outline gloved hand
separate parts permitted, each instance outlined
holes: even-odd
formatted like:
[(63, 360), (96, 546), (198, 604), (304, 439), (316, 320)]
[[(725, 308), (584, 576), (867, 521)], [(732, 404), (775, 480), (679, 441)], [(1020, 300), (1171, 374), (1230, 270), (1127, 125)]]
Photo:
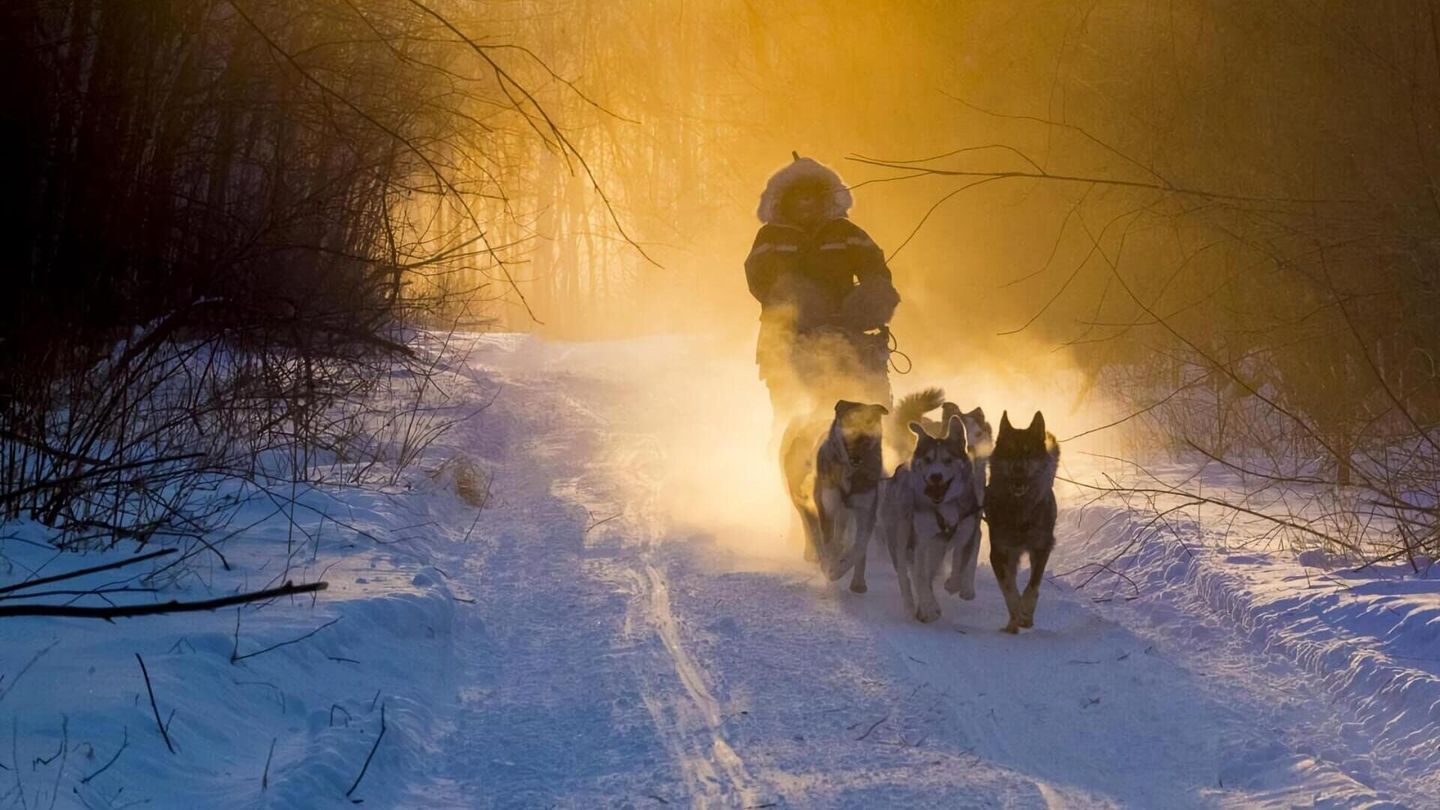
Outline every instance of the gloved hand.
[(857, 284), (842, 303), (838, 321), (846, 328), (861, 332), (877, 329), (886, 325), (892, 316), (899, 301), (899, 295), (890, 284), (878, 281)]

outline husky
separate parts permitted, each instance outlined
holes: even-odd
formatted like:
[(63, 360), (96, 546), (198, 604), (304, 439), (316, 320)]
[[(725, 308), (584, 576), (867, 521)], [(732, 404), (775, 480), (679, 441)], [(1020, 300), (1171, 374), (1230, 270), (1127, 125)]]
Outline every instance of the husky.
[[(800, 517), (805, 533), (807, 560), (818, 561), (830, 580), (840, 579), (854, 564), (854, 549), (867, 547), (878, 511), (880, 482), (883, 477), (882, 446), (882, 420), (889, 410), (882, 405), (838, 400), (828, 428), (818, 436), (805, 419), (793, 423), (782, 442), (782, 463), (791, 499)], [(858, 592), (865, 592), (863, 562), (850, 586)], [(854, 529), (854, 540), (850, 549), (845, 549), (845, 537)], [(808, 420), (811, 426), (819, 420)]]
[(977, 543), (980, 506), (973, 482), (974, 469), (963, 418), (958, 413), (949, 417), (939, 438), (930, 435), (917, 420), (907, 426), (917, 439), (911, 459), (897, 468), (889, 483), (879, 517), (900, 586), (904, 612), (923, 622), (933, 622), (942, 614), (934, 593), (934, 584), (946, 553), (957, 538), (964, 544)]
[[(907, 395), (898, 402), (892, 420), (892, 428), (887, 433), (888, 447), (897, 458), (910, 458), (918, 438), (905, 427), (912, 421), (919, 422), (928, 434), (937, 435), (952, 417), (959, 416), (964, 423), (968, 449), (972, 459), (973, 474), (971, 478), (977, 501), (983, 507), (989, 458), (993, 450), (993, 432), (981, 406), (964, 413), (955, 403), (946, 400), (943, 389), (933, 387)], [(951, 570), (944, 586), (946, 591), (968, 601), (975, 598), (975, 577), (978, 564), (981, 522), (975, 521), (973, 527), (974, 536), (963, 542), (953, 544)], [(940, 422), (926, 418), (927, 414), (939, 408), (942, 412)]]
[[(906, 395), (896, 402), (894, 411), (890, 413), (884, 431), (886, 466), (911, 458), (915, 444), (915, 437), (908, 428), (909, 423), (917, 421), (934, 426), (930, 430), (938, 432), (938, 425), (925, 418), (927, 414), (945, 405), (945, 392), (935, 386)], [(857, 544), (852, 549), (850, 564), (854, 570), (850, 589), (857, 593), (865, 593), (868, 588), (865, 577), (869, 543)], [(880, 498), (882, 505), (891, 479), (882, 480)]]
[[(957, 405), (947, 401), (942, 406), (942, 416), (946, 421), (958, 415), (964, 423), (968, 449), (973, 466), (972, 484), (978, 504), (983, 510), (989, 461), (993, 451), (993, 432), (982, 408), (978, 406), (968, 412), (961, 412)], [(951, 572), (945, 583), (945, 590), (965, 600), (973, 600), (976, 594), (975, 581), (980, 545), (981, 520), (973, 523), (973, 536), (970, 541), (953, 544)]]
[[(1039, 588), (1049, 556), (1054, 546), (1057, 504), (1053, 489), (1060, 453), (1055, 437), (1046, 431), (1044, 415), (1038, 410), (1025, 430), (1017, 430), (1009, 423), (1008, 413), (1003, 413), (991, 460), (991, 480), (986, 488), (985, 510), (990, 529), (990, 561), (1006, 603), (1009, 620), (1003, 631), (1014, 634), (1020, 629), (1033, 626)], [(1029, 581), (1022, 593), (1016, 591), (1020, 556), (1028, 553), (1030, 560)]]

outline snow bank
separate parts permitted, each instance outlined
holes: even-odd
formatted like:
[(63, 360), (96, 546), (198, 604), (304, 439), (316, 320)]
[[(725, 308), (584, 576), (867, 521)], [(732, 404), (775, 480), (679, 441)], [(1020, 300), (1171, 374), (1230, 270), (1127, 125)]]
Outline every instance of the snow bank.
[[(1069, 509), (1065, 531), (1085, 543), (1066, 552), (1067, 560), (1112, 560), (1113, 575), (1101, 574), (1087, 589), (1099, 598), (1136, 599), (1132, 606), (1170, 633), (1193, 626), (1192, 615), (1212, 613), (1257, 652), (1289, 661), (1314, 677), (1345, 709), (1337, 733), (1369, 744), (1358, 746), (1416, 776), (1418, 795), (1440, 795), (1440, 568), (1416, 574), (1407, 566), (1374, 566), (1354, 572), (1318, 552), (1295, 553), (1262, 549), (1260, 526), (1215, 519), (1203, 523), (1174, 512), (1158, 523), (1145, 513), (1113, 503)], [(1351, 761), (1345, 768), (1363, 778), (1369, 770), (1367, 762)], [(1082, 569), (1066, 579), (1077, 583), (1094, 570)], [(1326, 752), (1327, 740), (1315, 740), (1317, 751)]]
[[(106, 597), (65, 595), (5, 599), (0, 604), (72, 602), (92, 606), (211, 598), (283, 584), (326, 580), (331, 586), (324, 592), (223, 610), (118, 620), (25, 617), (0, 619), (0, 755), (0, 806), (213, 808), (351, 806), (355, 798), (374, 806), (403, 806), (456, 703), (452, 625), (457, 601), (469, 598), (449, 580), (443, 561), (454, 558), (477, 521), (476, 492), (463, 496), (455, 470), (463, 468), (472, 489), (489, 473), (487, 461), (470, 456), (486, 426), (476, 414), (494, 392), (482, 375), (458, 363), (433, 416), (461, 422), (391, 486), (363, 489), (305, 487), (264, 491), (236, 484), (214, 494), (240, 503), (228, 525), (209, 535), (230, 565), (198, 544), (150, 562), (35, 589), (154, 588), (155, 592), (115, 592)], [(121, 559), (133, 552), (127, 544), (104, 554), (58, 555), (49, 545), (53, 531), (28, 521), (0, 526), (0, 585)], [(143, 657), (156, 700), (153, 708), (136, 654)], [(157, 709), (176, 750), (169, 751), (155, 719)]]

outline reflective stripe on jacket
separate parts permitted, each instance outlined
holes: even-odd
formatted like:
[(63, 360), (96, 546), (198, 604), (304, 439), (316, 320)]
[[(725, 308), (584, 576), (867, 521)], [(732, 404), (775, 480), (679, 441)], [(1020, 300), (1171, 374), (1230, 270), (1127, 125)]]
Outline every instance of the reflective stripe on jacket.
[(812, 232), (782, 223), (765, 224), (759, 231), (745, 265), (750, 292), (762, 304), (762, 322), (771, 308), (784, 308), (793, 319), (792, 328), (801, 333), (828, 324), (858, 331), (874, 329), (886, 324), (899, 300), (881, 250), (863, 230), (846, 218), (831, 219)]

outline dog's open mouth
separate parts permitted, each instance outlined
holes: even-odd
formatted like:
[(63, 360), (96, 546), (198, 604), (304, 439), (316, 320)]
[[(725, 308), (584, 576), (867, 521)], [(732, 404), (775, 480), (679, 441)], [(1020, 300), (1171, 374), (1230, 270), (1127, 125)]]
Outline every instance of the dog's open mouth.
[(947, 493), (953, 478), (938, 482), (931, 482), (926, 484), (924, 491), (927, 497), (933, 502), (937, 504), (941, 502)]

